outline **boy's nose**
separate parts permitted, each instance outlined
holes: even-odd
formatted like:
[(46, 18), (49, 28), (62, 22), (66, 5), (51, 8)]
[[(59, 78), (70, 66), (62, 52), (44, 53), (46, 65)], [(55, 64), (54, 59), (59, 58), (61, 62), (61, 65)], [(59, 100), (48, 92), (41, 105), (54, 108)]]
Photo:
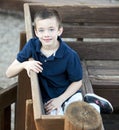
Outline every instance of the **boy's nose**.
[(44, 34), (44, 36), (49, 36), (50, 35), (48, 31), (45, 31)]

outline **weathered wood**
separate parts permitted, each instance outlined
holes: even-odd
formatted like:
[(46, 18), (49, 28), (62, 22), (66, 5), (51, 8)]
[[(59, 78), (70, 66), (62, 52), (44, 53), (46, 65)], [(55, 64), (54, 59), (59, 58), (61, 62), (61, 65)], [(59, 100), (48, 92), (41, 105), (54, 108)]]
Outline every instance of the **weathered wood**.
[[(40, 3), (36, 4), (32, 3), (34, 4), (30, 3), (29, 5), (32, 18), (32, 21), (34, 16), (34, 15), (36, 11), (41, 10), (44, 8), (53, 8), (58, 11), (61, 15), (63, 19), (63, 22), (66, 23), (66, 22), (71, 23), (85, 22), (89, 23), (91, 22), (96, 23), (94, 22), (98, 23), (102, 23), (106, 22), (110, 23), (110, 22), (114, 23), (118, 23), (119, 21), (119, 13), (118, 15), (119, 10), (118, 5), (111, 5), (113, 6), (109, 5), (103, 6), (97, 4), (93, 5), (93, 7), (89, 4), (85, 5), (81, 5), (80, 3), (76, 5), (75, 5), (73, 1), (71, 6), (71, 4), (68, 5), (66, 4), (65, 3), (66, 2), (62, 3), (58, 5), (59, 4), (55, 4), (49, 3), (50, 4), (44, 3), (45, 4)], [(69, 9), (70, 7), (70, 11)], [(64, 4), (64, 7), (63, 5)], [(77, 12), (79, 13), (76, 13)]]
[(119, 71), (119, 61), (106, 61), (96, 60), (98, 61), (93, 60), (91, 61), (86, 61), (87, 70), (88, 70), (89, 79), (91, 82), (95, 93), (109, 100), (112, 104), (115, 110), (119, 108), (119, 104), (118, 102), (119, 96), (118, 92), (119, 94), (119, 75), (118, 77)]
[(34, 118), (33, 109), (33, 104), (31, 99), (27, 100), (26, 101), (26, 110), (25, 123), (25, 130), (37, 130), (35, 126)]
[(94, 25), (90, 26), (84, 25), (80, 26), (82, 25), (76, 25), (78, 26), (74, 25), (70, 25), (64, 26), (64, 31), (62, 35), (62, 37), (71, 38), (119, 38), (119, 26), (114, 26), (108, 25), (104, 24), (106, 25)]
[(105, 129), (108, 130), (118, 130), (119, 126), (119, 113), (115, 113), (117, 114), (113, 113), (111, 114), (103, 114), (102, 117), (103, 121), (105, 125)]
[[(27, 35), (27, 39), (28, 39), (34, 36), (33, 29), (33, 20), (35, 12), (44, 8), (52, 8), (58, 10), (62, 17), (64, 25), (64, 31), (62, 35), (63, 38), (69, 38), (82, 39), (82, 42), (77, 42), (77, 41), (70, 43), (79, 54), (81, 59), (91, 60), (95, 59), (96, 60), (102, 59), (103, 60), (113, 60), (111, 59), (117, 60), (119, 59), (118, 54), (119, 56), (119, 50), (118, 52), (119, 44), (118, 45), (119, 37), (119, 16), (118, 11), (119, 13), (119, 7), (115, 5), (116, 6), (109, 6), (105, 7), (105, 6), (94, 5), (92, 9), (91, 5), (71, 5), (73, 6), (69, 5), (71, 4), (62, 6), (62, 4), (57, 5), (55, 4), (35, 4), (31, 3), (33, 4), (26, 4), (24, 5), (25, 13), (25, 23)], [(95, 41), (86, 42), (87, 37), (88, 38), (92, 39), (91, 38), (95, 39)], [(77, 13), (74, 12), (79, 12)]]
[(8, 88), (4, 89), (0, 88), (0, 130), (11, 130), (11, 104), (13, 103), (13, 99), (15, 102), (16, 98), (16, 96), (14, 99), (14, 95), (12, 99), (11, 97), (11, 94), (16, 95), (16, 90), (15, 92), (16, 88), (16, 84), (13, 85)]
[(33, 37), (33, 30), (31, 16), (30, 9), (28, 4), (24, 4), (24, 8), (25, 22), (26, 36), (27, 37), (26, 41), (30, 40), (29, 39)]
[(35, 120), (36, 124), (38, 130), (64, 130), (64, 116), (56, 116), (46, 115), (42, 115), (42, 118), (40, 119)]
[[(72, 5), (67, 6), (65, 3), (57, 5), (52, 3), (48, 4), (26, 4), (24, 5), (25, 17), (26, 35), (27, 33), (27, 41), (32, 37), (34, 36), (33, 29), (33, 19), (35, 12), (46, 7), (49, 8), (53, 8), (57, 10), (61, 14), (63, 18), (64, 28), (64, 32), (62, 36), (62, 37), (67, 38), (72, 38), (72, 37), (76, 40), (72, 43), (68, 44), (77, 51), (80, 55), (81, 59), (89, 59), (94, 60), (92, 59), (98, 60), (96, 59), (111, 60), (109, 59), (117, 60), (119, 59), (118, 54), (119, 56), (118, 48), (119, 26), (119, 14), (117, 13), (119, 9), (118, 6), (107, 6), (109, 7), (101, 6), (94, 6), (88, 5), (84, 6), (78, 5), (78, 4), (74, 6)], [(36, 124), (36, 126), (41, 128), (48, 129), (48, 126), (52, 126), (49, 128), (56, 128), (51, 125), (53, 120), (57, 120), (53, 118), (49, 120), (47, 115), (46, 118), (43, 118), (42, 111), (41, 111), (39, 115), (34, 117)], [(84, 83), (83, 91), (92, 93), (93, 91), (92, 85), (90, 81), (91, 80), (92, 82), (91, 76), (89, 79), (89, 71), (87, 67), (87, 62), (85, 65), (83, 62), (85, 85)], [(94, 41), (86, 42), (87, 38), (100, 38), (96, 41)], [(62, 123), (58, 126), (61, 126), (62, 128), (63, 120), (61, 120)], [(82, 39), (82, 41), (78, 41), (75, 39)], [(37, 111), (38, 111), (38, 107), (40, 107), (43, 105), (39, 106), (39, 104), (36, 110)], [(98, 75), (97, 76), (99, 78), (103, 78)], [(40, 98), (37, 99), (40, 101)], [(109, 71), (111, 72), (113, 69)], [(36, 74), (35, 77), (37, 77)], [(71, 31), (68, 30), (70, 29)], [(104, 76), (103, 79), (104, 81)]]
[(100, 115), (96, 110), (96, 109), (91, 106), (88, 104), (84, 102), (73, 102), (75, 103), (71, 103), (68, 107), (65, 114), (65, 130), (101, 130), (102, 128), (102, 119)]
[(83, 83), (85, 87), (85, 94), (88, 93), (93, 93), (93, 90), (92, 85), (89, 78), (87, 69), (85, 61), (83, 61), (82, 64), (83, 71), (83, 75), (84, 79), (83, 77)]
[(118, 52), (119, 48), (119, 43), (118, 41), (110, 40), (112, 39), (108, 40), (110, 39), (107, 40), (110, 42), (104, 41), (104, 39), (97, 39), (97, 41), (87, 41), (89, 42), (85, 41), (66, 41), (70, 47), (71, 46), (75, 51), (76, 49), (76, 53), (77, 51), (79, 55), (82, 60), (84, 59), (87, 60), (118, 60), (119, 58), (119, 50)]
[(3, 89), (0, 90), (0, 110), (2, 110), (7, 107), (11, 105), (12, 103), (16, 102), (17, 92), (17, 83), (15, 83), (13, 84), (7, 88)]
[[(64, 120), (63, 116), (51, 116), (45, 115), (44, 111), (43, 104), (41, 96), (40, 86), (39, 86), (37, 74), (32, 71), (30, 72), (31, 78), (30, 77), (31, 81), (31, 90), (32, 94), (33, 106), (33, 114), (35, 123), (37, 130), (47, 130), (52, 129), (61, 130), (65, 129), (63, 128), (64, 126)], [(28, 114), (30, 113), (28, 112), (27, 112)]]
[(0, 130), (11, 130), (11, 106), (9, 106), (3, 109), (0, 109)]
[(30, 72), (31, 76), (30, 81), (31, 79), (31, 91), (32, 93), (33, 107), (34, 116), (35, 120), (36, 120), (40, 118), (41, 120), (41, 115), (45, 114), (43, 106), (42, 98), (39, 84), (37, 74), (35, 72), (31, 71)]
[[(59, 118), (56, 117), (58, 116), (54, 116), (42, 115), (43, 114), (41, 110), (42, 104), (40, 103), (40, 104), (41, 106), (37, 105), (33, 100), (33, 109), (36, 105), (36, 109), (34, 109), (33, 110), (35, 114), (34, 118), (37, 129), (43, 130), (41, 129), (47, 130), (52, 129), (56, 129), (60, 130), (63, 129), (64, 121), (63, 116), (62, 116)], [(26, 30), (27, 40), (34, 36), (33, 29), (33, 16), (35, 11), (44, 8), (44, 5), (41, 4), (41, 5), (38, 4), (34, 6), (33, 4), (26, 4), (24, 5), (25, 17), (25, 22)], [(65, 22), (65, 18), (66, 20), (68, 15), (69, 16), (70, 13), (65, 14), (69, 9), (70, 8), (73, 13), (79, 8), (80, 7), (81, 11), (84, 8), (79, 6), (77, 9), (77, 6), (76, 8), (72, 6), (59, 6), (57, 7), (56, 5), (52, 6), (46, 4), (47, 7), (49, 8), (53, 8), (57, 10), (61, 13), (62, 9), (67, 9), (63, 12), (63, 22)], [(80, 33), (82, 34), (82, 31), (86, 30), (86, 28), (82, 26), (84, 25), (89, 29), (93, 28), (92, 29), (92, 34), (97, 32), (96, 30), (100, 28), (95, 24), (95, 26), (93, 27), (89, 26), (89, 22), (87, 25), (81, 23), (77, 23), (81, 26), (78, 26), (78, 30), (80, 27), (80, 30), (79, 29), (76, 35), (75, 35), (72, 33), (73, 31), (71, 31), (73, 37), (75, 37), (77, 39), (81, 38), (82, 39), (82, 43), (83, 45), (83, 41), (82, 37), (81, 37), (77, 34)], [(93, 92), (92, 86), (89, 79), (88, 78), (87, 68), (85, 66), (86, 72), (86, 82), (84, 86), (85, 93), (90, 92), (90, 93)], [(34, 91), (33, 88), (32, 87), (32, 92), (34, 92), (37, 90), (39, 90), (37, 80), (36, 81), (37, 77), (36, 74), (32, 73), (31, 76), (32, 77), (31, 82), (32, 82), (32, 86), (36, 85), (34, 86), (38, 88)], [(71, 28), (69, 28), (75, 31), (73, 32), (75, 32), (77, 28), (77, 24), (74, 24), (76, 23), (77, 19), (76, 21), (73, 21), (74, 23), (70, 25)], [(38, 97), (39, 102), (41, 102), (41, 101), (40, 97), (39, 97), (34, 94), (33, 98), (36, 99), (34, 98)], [(68, 28), (68, 25), (70, 22), (66, 25), (66, 22), (65, 24), (66, 28), (64, 26), (64, 29), (66, 29)], [(107, 35), (110, 37), (111, 30), (109, 34), (106, 34), (105, 35), (107, 38)], [(101, 24), (99, 23), (101, 27), (105, 27), (104, 24)], [(96, 34), (93, 36), (97, 38), (99, 31), (96, 36)], [(65, 34), (70, 36), (67, 37), (72, 37), (70, 35), (68, 32), (68, 34)], [(108, 29), (110, 28), (111, 29), (111, 23), (110, 26)], [(117, 36), (118, 34), (118, 28), (117, 30)], [(38, 113), (38, 108), (40, 112)], [(104, 37), (104, 35), (100, 34)], [(91, 34), (89, 34), (90, 36), (91, 38)], [(84, 36), (84, 32), (83, 35), (81, 36)], [(80, 21), (78, 21), (78, 22), (82, 22)], [(32, 81), (33, 80), (32, 79), (36, 79)], [(66, 14), (66, 17), (64, 17), (65, 16)], [(77, 40), (76, 42), (78, 43)], [(53, 125), (56, 124), (58, 125)], [(79, 31), (81, 30), (81, 32)], [(67, 33), (67, 31), (65, 32)], [(68, 36), (64, 36), (66, 37)], [(77, 46), (79, 46), (78, 44)], [(117, 23), (116, 24), (117, 26)], [(87, 34), (86, 35), (87, 37)], [(34, 82), (35, 80), (35, 83)]]
[[(18, 80), (17, 97), (16, 112), (15, 125), (15, 129), (18, 130), (25, 130), (25, 115), (26, 105), (26, 101), (27, 99), (31, 99), (31, 94), (30, 81), (28, 76), (27, 75), (26, 71), (22, 71), (19, 75)], [(23, 46), (26, 42), (26, 36), (24, 32), (23, 31), (20, 35), (20, 45)]]

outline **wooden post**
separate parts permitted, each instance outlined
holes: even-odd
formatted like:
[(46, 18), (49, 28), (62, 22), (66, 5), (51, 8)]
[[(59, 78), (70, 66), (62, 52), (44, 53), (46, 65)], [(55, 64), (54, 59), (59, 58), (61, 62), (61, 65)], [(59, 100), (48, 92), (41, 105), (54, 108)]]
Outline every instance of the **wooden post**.
[(100, 115), (101, 114), (97, 112), (97, 110), (90, 105), (84, 102), (73, 102), (75, 103), (71, 103), (68, 107), (65, 114), (65, 121), (64, 130), (101, 130), (102, 128), (102, 119)]
[(26, 111), (25, 124), (25, 130), (36, 130), (34, 119), (33, 110), (33, 104), (31, 99), (27, 100), (26, 101)]
[[(31, 99), (32, 98), (31, 93), (31, 89), (30, 80), (25, 70), (24, 70), (19, 74), (18, 81), (17, 96), (16, 106), (16, 110), (15, 123), (15, 130), (25, 130), (25, 118), (26, 110), (25, 112), (26, 108), (26, 101), (27, 99)], [(25, 32), (21, 32), (20, 35), (20, 49), (22, 49), (22, 48), (26, 42), (26, 36)]]
[(5, 109), (1, 110), (0, 111), (0, 130), (11, 130), (11, 106), (6, 107)]

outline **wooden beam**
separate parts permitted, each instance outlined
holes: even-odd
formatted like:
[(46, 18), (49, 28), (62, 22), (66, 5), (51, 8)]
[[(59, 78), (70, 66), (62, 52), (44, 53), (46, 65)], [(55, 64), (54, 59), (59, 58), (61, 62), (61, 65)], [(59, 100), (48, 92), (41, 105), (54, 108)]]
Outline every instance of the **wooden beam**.
[(11, 105), (12, 103), (16, 102), (17, 94), (17, 87), (18, 83), (17, 82), (13, 84), (7, 88), (3, 89), (0, 90), (0, 110), (6, 108), (6, 107)]
[(42, 97), (40, 87), (38, 80), (37, 74), (35, 72), (31, 71), (30, 70), (30, 75), (31, 75), (30, 79), (31, 83), (31, 89), (32, 95), (33, 105), (34, 119), (37, 119), (35, 120), (40, 119), (41, 119), (41, 115), (45, 114), (44, 110), (43, 105)]
[(85, 61), (82, 62), (83, 74), (83, 83), (85, 87), (86, 93), (94, 93), (91, 82), (89, 78), (89, 77), (86, 65)]
[[(35, 122), (34, 122), (34, 115), (33, 115), (33, 103), (31, 99), (28, 100), (26, 100), (26, 116), (25, 116), (25, 130), (38, 130), (38, 129), (36, 129)], [(39, 130), (40, 130), (40, 129)]]

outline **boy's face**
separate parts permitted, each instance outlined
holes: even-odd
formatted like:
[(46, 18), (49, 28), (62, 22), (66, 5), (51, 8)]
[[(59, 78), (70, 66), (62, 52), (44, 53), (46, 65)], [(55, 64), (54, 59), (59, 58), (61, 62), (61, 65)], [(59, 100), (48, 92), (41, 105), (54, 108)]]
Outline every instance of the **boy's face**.
[(59, 26), (59, 25), (55, 17), (50, 17), (52, 18), (42, 19), (38, 19), (36, 23), (36, 28), (35, 33), (36, 35), (40, 40), (43, 46), (50, 46), (48, 47), (52, 46), (57, 43), (57, 37), (61, 35), (63, 31), (63, 30), (62, 26), (60, 29)]

